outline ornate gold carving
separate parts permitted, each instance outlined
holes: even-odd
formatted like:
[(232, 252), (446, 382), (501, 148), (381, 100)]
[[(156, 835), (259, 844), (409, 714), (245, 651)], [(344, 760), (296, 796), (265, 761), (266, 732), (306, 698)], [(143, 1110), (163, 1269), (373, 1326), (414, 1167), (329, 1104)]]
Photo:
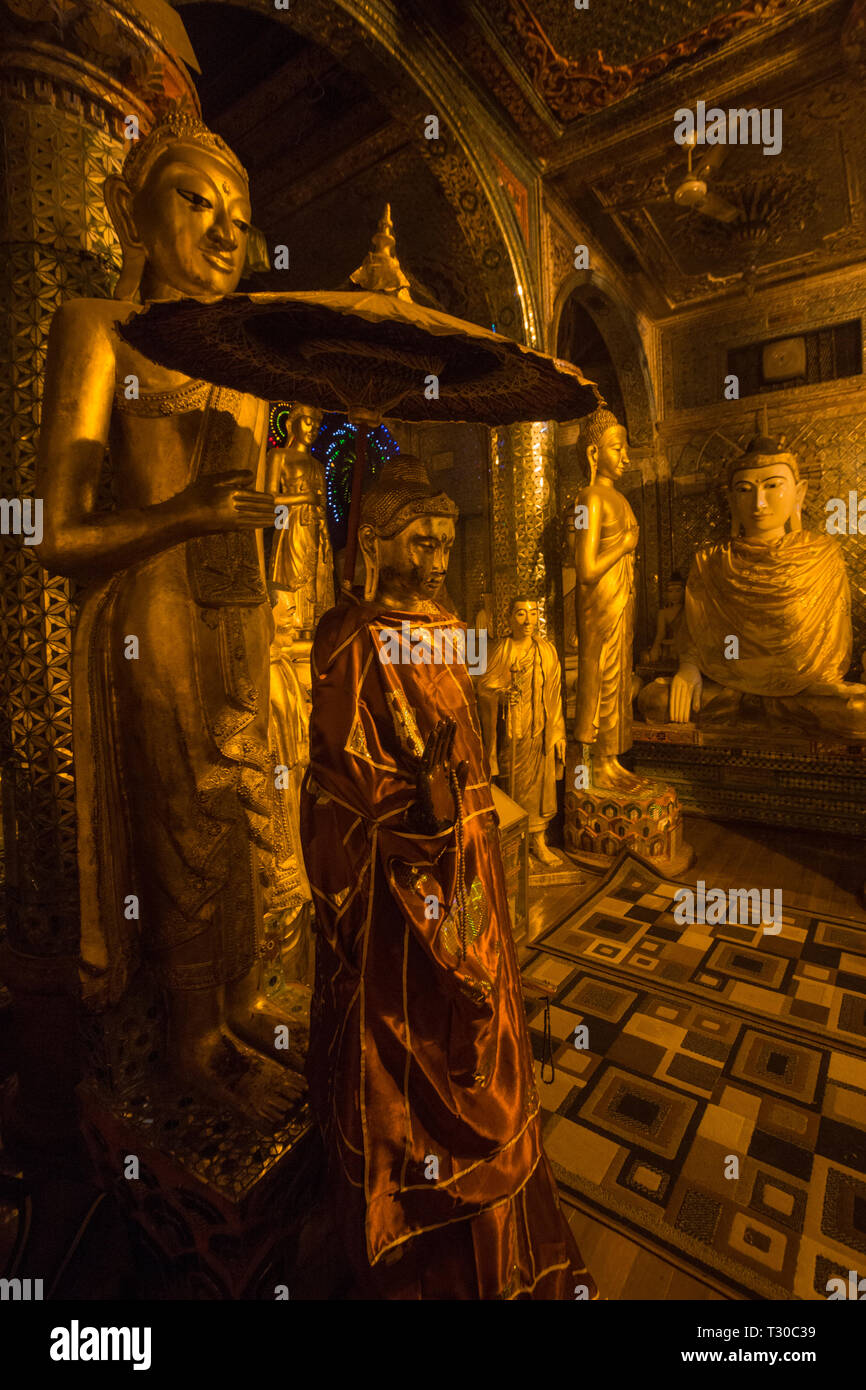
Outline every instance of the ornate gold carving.
[(492, 157), (499, 172), (499, 180), (511, 199), (524, 239), (529, 244), (529, 217), (528, 192), (525, 185), (495, 152)]
[[(100, 189), (105, 176), (116, 169), (122, 152), (105, 129), (90, 129), (74, 111), (50, 105), (50, 83), (38, 103), (13, 99), (7, 86), (1, 109), (6, 151), (6, 192), (0, 298), (6, 328), (0, 353), (0, 426), (10, 445), (0, 469), (0, 494), (7, 497), (32, 495), (35, 487), (35, 447), (40, 417), (41, 377), (49, 320), (61, 300), (70, 295), (109, 294), (114, 270), (110, 231)], [(48, 954), (75, 950), (77, 943), (77, 859), (73, 781), (70, 670), (73, 582), (41, 570), (31, 547), (10, 542), (0, 551), (0, 700), (4, 709), (2, 758), (5, 789), (10, 933), (26, 950)]]
[(506, 20), (523, 54), (534, 86), (560, 121), (569, 121), (617, 102), (682, 58), (694, 56), (757, 23), (766, 24), (797, 6), (800, 0), (752, 0), (732, 13), (717, 17), (695, 32), (667, 45), (658, 52), (629, 64), (616, 65), (606, 62), (601, 51), (575, 59), (563, 57), (555, 48), (527, 0), (508, 0)]
[(126, 414), (138, 415), (146, 417), (169, 416), (177, 413), (196, 410), (203, 408), (211, 391), (210, 383), (199, 381), (191, 381), (183, 386), (165, 391), (142, 391), (137, 398), (127, 399), (124, 387), (119, 385), (115, 392), (115, 408)]
[(575, 269), (574, 241), (555, 219), (550, 219), (548, 223), (549, 251), (547, 274), (550, 303), (552, 304), (559, 287), (569, 274)]

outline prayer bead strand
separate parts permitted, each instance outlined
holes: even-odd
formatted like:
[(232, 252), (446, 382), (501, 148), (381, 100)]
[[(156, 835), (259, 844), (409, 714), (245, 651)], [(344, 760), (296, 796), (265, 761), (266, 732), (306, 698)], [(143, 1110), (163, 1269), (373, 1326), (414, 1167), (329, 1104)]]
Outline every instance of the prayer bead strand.
[(456, 835), (457, 839), (457, 896), (460, 925), (459, 930), (462, 958), (465, 962), (467, 954), (467, 921), (463, 814), (463, 796), (456, 774), (451, 771), (452, 789), (457, 805)]

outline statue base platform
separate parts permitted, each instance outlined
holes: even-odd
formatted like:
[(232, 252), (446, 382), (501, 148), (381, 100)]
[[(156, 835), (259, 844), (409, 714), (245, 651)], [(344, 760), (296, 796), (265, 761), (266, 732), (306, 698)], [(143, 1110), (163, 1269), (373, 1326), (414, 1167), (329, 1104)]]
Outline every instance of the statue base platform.
[(866, 745), (852, 745), (800, 731), (743, 721), (733, 724), (714, 723), (653, 725), (636, 721), (632, 724), (634, 765), (638, 775), (666, 782), (677, 791), (683, 810), (690, 815), (803, 830), (817, 830), (828, 836), (838, 836), (845, 853), (862, 854), (862, 845), (846, 845), (846, 837), (866, 838)]
[(649, 782), (634, 790), (623, 791), (596, 787), (578, 791), (566, 789), (564, 839), (566, 852), (580, 862), (592, 867), (607, 867), (626, 848), (649, 863), (658, 872), (675, 876), (690, 866), (695, 857), (692, 847), (682, 840), (682, 813), (676, 790), (670, 786)]
[(537, 887), (574, 884), (576, 886), (586, 883), (586, 879), (574, 863), (560, 850), (553, 846), (549, 846), (551, 853), (555, 855), (558, 861), (558, 865), (548, 865), (539, 860), (530, 852), (529, 863), (529, 882), (533, 888)]
[(278, 1131), (265, 1135), (233, 1112), (221, 1111), (167, 1074), (142, 1083), (123, 1098), (91, 1079), (79, 1086), (84, 1134), (100, 1180), (126, 1217), (145, 1298), (203, 1300), (327, 1299), (339, 1295), (346, 1276), (341, 1250), (319, 1195), (324, 1163), (320, 1140), (306, 1101), (299, 1101)]

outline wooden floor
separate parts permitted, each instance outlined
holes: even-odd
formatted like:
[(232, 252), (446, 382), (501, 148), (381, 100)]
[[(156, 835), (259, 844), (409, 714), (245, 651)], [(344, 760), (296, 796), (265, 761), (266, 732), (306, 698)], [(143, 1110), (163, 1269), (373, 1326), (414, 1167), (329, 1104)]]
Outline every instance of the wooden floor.
[(564, 1193), (559, 1192), (562, 1204), (586, 1265), (598, 1286), (600, 1298), (611, 1300), (643, 1300), (726, 1301), (732, 1297), (727, 1290), (709, 1280), (707, 1276), (695, 1274), (685, 1260), (666, 1259), (574, 1205)]
[[(683, 837), (694, 847), (696, 858), (691, 868), (676, 877), (686, 883), (703, 879), (708, 887), (781, 888), (784, 904), (866, 922), (866, 910), (860, 895), (866, 876), (866, 857), (859, 841), (831, 841), (815, 832), (802, 832), (747, 825), (733, 825), (695, 817), (687, 819)], [(739, 1296), (678, 1257), (665, 1258), (608, 1219), (600, 1218), (561, 1192), (561, 1198), (582, 1254), (599, 1288), (601, 1298), (612, 1300), (728, 1300)], [(593, 891), (602, 874), (587, 870), (585, 886), (541, 889), (531, 896), (529, 937), (522, 945), (531, 944), (549, 925), (559, 921)]]
[(866, 921), (862, 892), (866, 876), (866, 845), (855, 839), (823, 836), (818, 832), (782, 830), (777, 828), (723, 823), (694, 817), (688, 819), (684, 837), (695, 849), (696, 860), (689, 870), (677, 876), (691, 883), (703, 878), (707, 886), (782, 889), (784, 903), (811, 911)]

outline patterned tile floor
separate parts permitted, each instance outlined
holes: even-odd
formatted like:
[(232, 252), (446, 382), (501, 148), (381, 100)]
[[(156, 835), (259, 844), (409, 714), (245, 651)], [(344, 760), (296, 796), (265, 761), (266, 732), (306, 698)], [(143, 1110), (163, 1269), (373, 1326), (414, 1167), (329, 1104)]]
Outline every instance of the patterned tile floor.
[(660, 879), (643, 864), (627, 855), (571, 917), (536, 941), (523, 969), (524, 979), (551, 994), (550, 1022), (555, 1078), (541, 1064), (544, 1053), (543, 1002), (527, 1005), (545, 1117), (546, 1148), (561, 1183), (626, 1223), (729, 1280), (750, 1297), (815, 1299), (827, 1296), (827, 1280), (866, 1268), (866, 928), (837, 919), (786, 911), (778, 936), (740, 925), (679, 925), (670, 911), (677, 885)]

